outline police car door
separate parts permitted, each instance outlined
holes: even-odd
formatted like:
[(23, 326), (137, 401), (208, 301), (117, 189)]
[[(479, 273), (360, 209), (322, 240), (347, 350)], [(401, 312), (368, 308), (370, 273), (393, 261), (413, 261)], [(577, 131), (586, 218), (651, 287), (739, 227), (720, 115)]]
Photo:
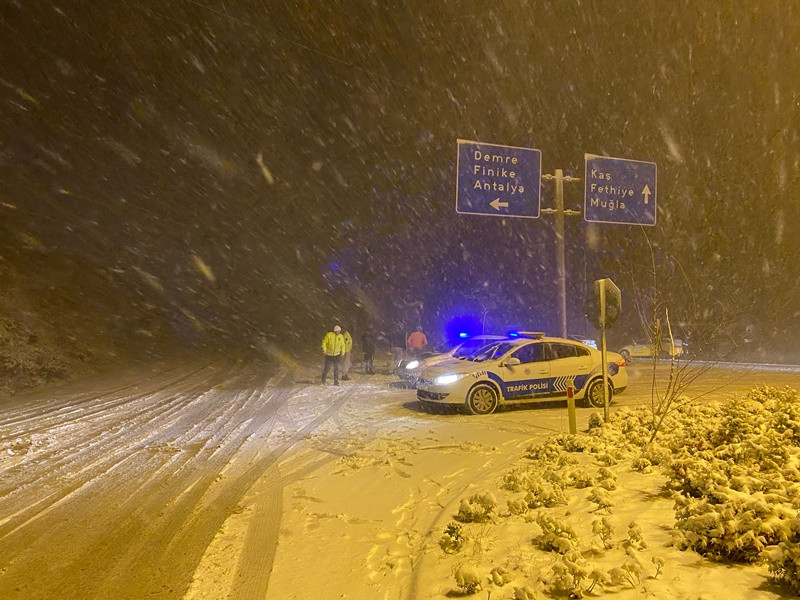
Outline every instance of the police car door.
[(589, 350), (578, 345), (569, 343), (549, 342), (548, 347), (552, 395), (560, 397), (566, 396), (567, 382), (569, 378), (573, 379), (576, 393), (585, 386), (592, 367), (592, 359)]
[[(528, 399), (548, 394), (549, 387), (550, 368), (546, 358), (544, 343), (540, 342), (534, 342), (520, 347), (507, 357), (502, 368), (503, 390), (503, 395), (506, 400), (523, 399)], [(519, 365), (515, 360), (509, 365), (509, 359), (519, 359)]]

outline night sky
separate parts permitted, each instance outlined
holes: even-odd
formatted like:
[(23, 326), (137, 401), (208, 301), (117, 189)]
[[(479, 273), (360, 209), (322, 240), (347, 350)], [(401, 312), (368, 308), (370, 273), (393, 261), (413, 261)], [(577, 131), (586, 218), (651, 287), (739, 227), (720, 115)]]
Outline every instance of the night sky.
[[(487, 328), (557, 329), (553, 217), (505, 219), (455, 214), (456, 139), (539, 148), (544, 172), (583, 176), (585, 153), (655, 162), (658, 166), (658, 213), (656, 226), (589, 224), (580, 217), (566, 217), (569, 329), (593, 333), (583, 316), (584, 297), (593, 279), (610, 275), (622, 290), (626, 310), (614, 333), (620, 341), (641, 337), (654, 300), (686, 335), (735, 339), (751, 323), (763, 347), (797, 348), (800, 317), (800, 201), (800, 10), (795, 3), (758, 0), (741, 5), (707, 0), (668, 2), (403, 2), (302, 2), (207, 0), (60, 2), (0, 0), (0, 257), (24, 274), (31, 253), (48, 260), (78, 260), (130, 292), (123, 319), (154, 311), (179, 335), (188, 330), (219, 345), (254, 343), (257, 339), (314, 346), (336, 318), (357, 330), (368, 323), (387, 331), (414, 324), (420, 302), (422, 324), (436, 339), (455, 315), (486, 315)], [(583, 183), (565, 184), (566, 208), (582, 209)], [(542, 207), (553, 207), (554, 185), (542, 182)]]

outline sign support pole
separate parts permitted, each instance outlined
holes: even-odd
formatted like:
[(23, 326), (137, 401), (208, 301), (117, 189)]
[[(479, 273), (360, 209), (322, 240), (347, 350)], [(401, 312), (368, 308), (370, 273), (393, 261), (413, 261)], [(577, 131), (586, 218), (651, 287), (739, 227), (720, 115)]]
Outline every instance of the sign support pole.
[(555, 209), (541, 209), (540, 213), (555, 213), (556, 219), (555, 227), (556, 247), (557, 283), (559, 299), (560, 325), (559, 337), (567, 338), (566, 290), (565, 248), (564, 215), (581, 215), (580, 211), (564, 210), (564, 181), (576, 181), (580, 179), (569, 176), (564, 177), (562, 169), (556, 169), (554, 175), (546, 174), (541, 177), (548, 179), (555, 179), (556, 186), (555, 195)]
[(560, 337), (567, 338), (566, 295), (565, 253), (564, 224), (564, 204), (563, 169), (556, 169), (555, 173), (556, 193), (555, 197), (556, 205), (556, 234), (557, 256), (557, 271), (560, 314)]

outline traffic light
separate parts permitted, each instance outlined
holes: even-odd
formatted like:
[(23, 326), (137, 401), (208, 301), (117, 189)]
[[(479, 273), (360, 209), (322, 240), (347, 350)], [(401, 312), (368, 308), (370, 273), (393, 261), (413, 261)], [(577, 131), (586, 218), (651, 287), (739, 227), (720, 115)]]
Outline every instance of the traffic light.
[[(594, 326), (599, 329), (610, 327), (615, 323), (621, 312), (621, 291), (609, 278), (594, 280), (593, 287), (593, 293), (587, 298), (585, 315)], [(604, 307), (602, 300), (604, 294), (605, 300)]]

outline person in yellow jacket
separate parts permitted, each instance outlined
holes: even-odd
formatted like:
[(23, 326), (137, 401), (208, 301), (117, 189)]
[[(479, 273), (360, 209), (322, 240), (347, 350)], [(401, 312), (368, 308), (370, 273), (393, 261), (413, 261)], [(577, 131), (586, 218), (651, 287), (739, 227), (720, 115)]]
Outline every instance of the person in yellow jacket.
[(345, 346), (345, 341), (341, 331), (341, 327), (337, 325), (332, 330), (326, 333), (321, 345), (325, 360), (321, 378), (322, 383), (325, 384), (327, 375), (332, 365), (334, 376), (334, 385), (339, 386), (339, 365)]
[(353, 340), (350, 332), (346, 330), (343, 332), (344, 344), (344, 351), (342, 361), (342, 380), (349, 380), (349, 372), (352, 366), (352, 354)]

